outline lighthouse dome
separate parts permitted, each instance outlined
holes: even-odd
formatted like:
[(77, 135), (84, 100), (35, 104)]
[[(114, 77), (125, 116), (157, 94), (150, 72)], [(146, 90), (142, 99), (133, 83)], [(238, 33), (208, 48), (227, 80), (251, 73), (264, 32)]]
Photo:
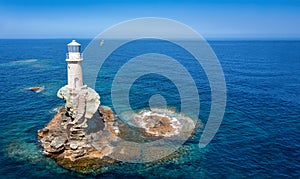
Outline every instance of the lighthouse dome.
[(70, 46), (80, 46), (81, 44), (80, 45), (77, 41), (76, 43), (76, 40), (72, 40), (72, 42), (67, 45)]

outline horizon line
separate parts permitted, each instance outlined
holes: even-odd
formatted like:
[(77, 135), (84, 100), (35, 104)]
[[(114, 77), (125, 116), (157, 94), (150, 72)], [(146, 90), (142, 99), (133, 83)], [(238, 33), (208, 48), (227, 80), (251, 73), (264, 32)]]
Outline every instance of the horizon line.
[[(296, 41), (300, 40), (300, 36), (290, 37), (279, 37), (281, 36), (275, 37), (261, 37), (263, 36), (257, 37), (250, 37), (245, 36), (237, 37), (227, 36), (221, 37), (223, 36), (215, 37), (207, 37), (203, 36), (203, 39), (206, 40), (298, 40)], [(95, 37), (55, 37), (26, 37), (10, 38), (12, 37), (6, 38), (0, 37), (0, 40), (51, 40), (76, 39), (94, 39)], [(170, 38), (173, 39), (191, 40), (193, 39), (187, 38), (179, 38), (173, 37), (175, 38)], [(111, 39), (116, 40), (120, 39), (122, 38), (113, 38)]]

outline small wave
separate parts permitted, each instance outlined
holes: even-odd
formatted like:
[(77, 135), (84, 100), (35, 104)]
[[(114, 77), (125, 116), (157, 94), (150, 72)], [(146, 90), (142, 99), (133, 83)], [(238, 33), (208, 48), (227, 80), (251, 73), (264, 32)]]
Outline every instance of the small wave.
[(60, 106), (56, 107), (55, 107), (48, 112), (52, 113), (57, 113), (59, 111), (60, 107)]
[(28, 59), (24, 60), (20, 60), (9, 62), (12, 64), (25, 63), (32, 63), (38, 61), (37, 59)]

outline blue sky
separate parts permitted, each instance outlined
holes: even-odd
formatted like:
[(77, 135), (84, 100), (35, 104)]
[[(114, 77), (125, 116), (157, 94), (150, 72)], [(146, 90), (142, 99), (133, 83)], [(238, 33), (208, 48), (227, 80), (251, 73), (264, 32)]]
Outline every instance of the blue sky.
[(191, 27), (207, 38), (300, 38), (300, 0), (194, 0), (138, 0), (44, 0), (0, 0), (0, 38), (92, 38), (105, 29), (119, 22), (135, 18), (144, 17), (161, 17), (173, 19), (181, 22)]

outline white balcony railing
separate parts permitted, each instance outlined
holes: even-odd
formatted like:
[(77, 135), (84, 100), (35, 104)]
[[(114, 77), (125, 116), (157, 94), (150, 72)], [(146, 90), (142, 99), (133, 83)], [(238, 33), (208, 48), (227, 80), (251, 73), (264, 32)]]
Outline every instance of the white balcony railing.
[(82, 59), (83, 57), (83, 53), (79, 53), (79, 56), (78, 54), (74, 54), (66, 53), (66, 59), (70, 59), (71, 56), (73, 60), (74, 59)]

